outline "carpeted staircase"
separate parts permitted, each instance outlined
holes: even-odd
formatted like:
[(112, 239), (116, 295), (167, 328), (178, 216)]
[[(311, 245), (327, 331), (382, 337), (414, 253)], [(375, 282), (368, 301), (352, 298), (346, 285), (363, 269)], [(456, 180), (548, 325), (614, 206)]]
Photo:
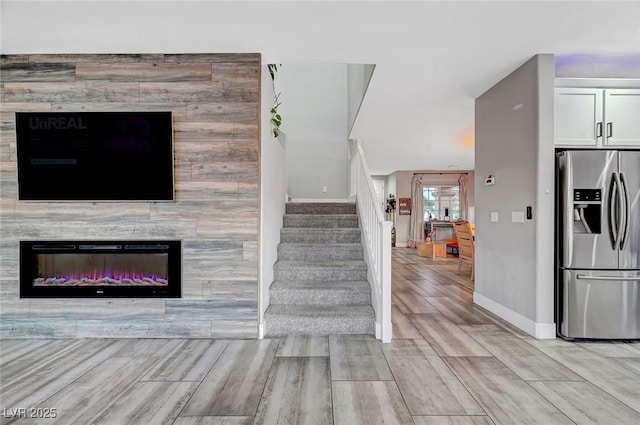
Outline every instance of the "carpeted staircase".
[(270, 287), (270, 305), (265, 313), (266, 336), (302, 334), (374, 334), (374, 314), (371, 304), (371, 290), (367, 278), (367, 266), (363, 259), (363, 250), (355, 203), (287, 203), (281, 235), (281, 242), (278, 248), (278, 260), (274, 266), (274, 281)]

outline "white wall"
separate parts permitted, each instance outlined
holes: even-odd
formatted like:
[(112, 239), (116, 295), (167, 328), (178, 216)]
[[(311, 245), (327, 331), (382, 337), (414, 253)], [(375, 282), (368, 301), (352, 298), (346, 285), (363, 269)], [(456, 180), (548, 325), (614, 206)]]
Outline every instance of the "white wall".
[[(555, 337), (553, 310), (553, 227), (554, 156), (553, 145), (553, 86), (554, 72), (553, 55), (537, 55), (476, 99), (475, 124), (476, 137), (475, 160), (477, 177), (475, 186), (476, 228), (476, 275), (474, 301), (534, 336), (542, 338)], [(533, 219), (518, 223), (511, 222), (511, 212), (525, 212), (527, 206), (533, 206)], [(489, 173), (495, 176), (495, 185), (485, 186), (484, 179)], [(498, 212), (499, 222), (490, 222), (491, 212)]]
[(273, 102), (274, 92), (272, 80), (265, 64), (262, 68), (261, 115), (261, 144), (260, 167), (261, 180), (260, 191), (260, 226), (259, 289), (258, 306), (260, 330), (259, 335), (261, 339), (264, 334), (264, 313), (269, 304), (269, 287), (273, 280), (273, 266), (277, 259), (277, 246), (280, 241), (280, 230), (283, 224), (283, 216), (285, 212), (286, 182), (285, 150), (281, 143), (272, 136), (270, 124), (271, 115), (269, 111)]
[[(283, 119), (282, 128), (286, 134), (287, 155), (288, 193), (293, 199), (348, 199), (347, 86), (347, 66), (343, 64), (284, 64), (276, 76), (277, 90), (281, 92), (282, 104), (279, 109)], [(326, 185), (326, 192), (321, 191)]]

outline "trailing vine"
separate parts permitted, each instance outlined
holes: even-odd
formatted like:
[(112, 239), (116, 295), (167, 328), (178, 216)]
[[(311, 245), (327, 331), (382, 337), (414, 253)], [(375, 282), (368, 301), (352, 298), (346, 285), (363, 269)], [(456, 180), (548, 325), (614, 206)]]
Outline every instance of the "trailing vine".
[[(278, 111), (278, 107), (282, 104), (279, 100), (281, 93), (278, 93), (274, 98), (274, 103), (270, 111), (271, 113), (271, 120), (272, 132), (275, 138), (279, 136), (281, 132), (280, 127), (282, 123), (282, 117)], [(275, 75), (278, 70), (278, 66), (282, 67), (282, 64), (268, 64), (267, 66), (274, 84), (274, 90), (275, 88)]]

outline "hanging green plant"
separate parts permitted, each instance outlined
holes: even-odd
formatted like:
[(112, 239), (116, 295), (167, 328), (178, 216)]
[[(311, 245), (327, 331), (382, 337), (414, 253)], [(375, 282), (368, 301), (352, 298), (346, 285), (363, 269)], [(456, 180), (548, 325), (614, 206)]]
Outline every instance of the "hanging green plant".
[[(282, 116), (278, 111), (278, 107), (282, 104), (279, 100), (281, 93), (278, 93), (274, 98), (274, 103), (270, 111), (271, 113), (271, 120), (272, 132), (275, 138), (278, 138), (281, 132), (280, 127), (282, 123)], [(268, 69), (270, 73), (272, 80), (274, 83), (274, 92), (275, 90), (275, 75), (278, 70), (278, 66), (282, 67), (282, 64), (267, 64)]]
[(277, 109), (280, 105), (282, 103), (278, 100), (281, 93), (277, 94), (274, 99), (274, 105), (270, 111), (272, 115), (271, 120), (273, 136), (277, 138), (280, 134), (280, 127), (282, 123), (282, 116), (278, 113)]

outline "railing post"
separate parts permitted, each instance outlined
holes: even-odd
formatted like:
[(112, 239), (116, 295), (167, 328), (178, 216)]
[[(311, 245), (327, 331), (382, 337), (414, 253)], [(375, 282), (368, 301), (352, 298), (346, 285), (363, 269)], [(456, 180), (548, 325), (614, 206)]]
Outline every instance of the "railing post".
[(384, 221), (381, 223), (382, 231), (380, 261), (381, 276), (380, 276), (382, 291), (381, 304), (381, 339), (383, 343), (390, 343), (392, 339), (391, 299), (391, 254), (391, 232), (393, 223), (389, 221)]

